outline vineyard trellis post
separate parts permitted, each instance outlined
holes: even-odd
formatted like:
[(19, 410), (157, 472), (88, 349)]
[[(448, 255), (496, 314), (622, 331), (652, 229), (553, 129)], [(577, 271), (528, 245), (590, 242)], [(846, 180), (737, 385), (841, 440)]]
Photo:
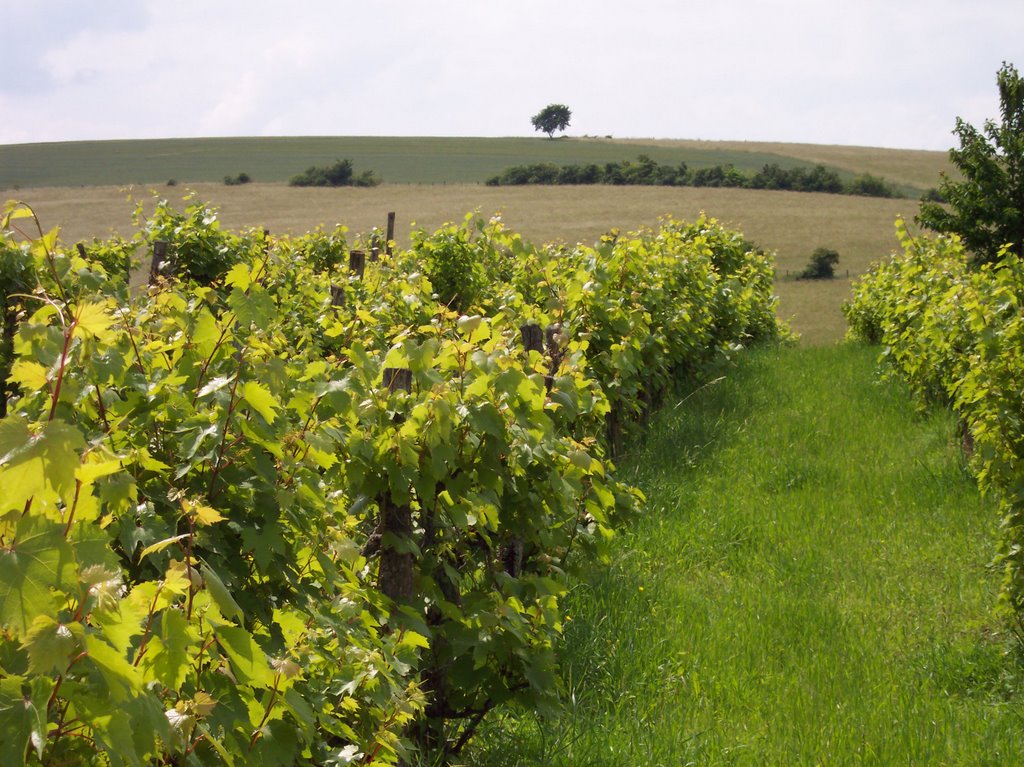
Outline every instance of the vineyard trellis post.
[(160, 274), (167, 260), (168, 242), (163, 240), (153, 242), (149, 278), (149, 285), (155, 285)]
[(361, 250), (351, 250), (349, 256), (349, 269), (357, 278), (362, 279), (365, 268), (365, 253)]
[[(413, 594), (414, 570), (414, 558), (412, 553), (402, 550), (411, 540), (413, 529), (412, 511), (409, 505), (395, 503), (389, 491), (385, 491), (378, 500), (379, 509), (378, 528), (380, 543), (378, 582), (379, 590), (397, 604), (406, 604), (411, 601)], [(390, 393), (401, 391), (412, 393), (412, 370), (407, 368), (385, 368), (383, 372), (383, 383)], [(399, 548), (394, 544), (400, 541)]]

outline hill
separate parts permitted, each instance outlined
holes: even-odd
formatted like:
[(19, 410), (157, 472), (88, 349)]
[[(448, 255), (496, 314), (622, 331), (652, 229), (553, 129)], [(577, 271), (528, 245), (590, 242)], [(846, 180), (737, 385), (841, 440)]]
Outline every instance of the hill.
[[(485, 187), (483, 180), (512, 164), (623, 161), (643, 153), (660, 163), (685, 162), (693, 168), (730, 163), (742, 170), (754, 171), (773, 161), (786, 168), (823, 163), (851, 176), (866, 172), (889, 179), (913, 193), (937, 185), (940, 172), (950, 170), (947, 153), (860, 147), (644, 139), (574, 138), (311, 138), (173, 139), (0, 146), (0, 199), (20, 198), (34, 207), (46, 228), (59, 226), (66, 242), (133, 233), (132, 202), (162, 196), (178, 207), (189, 192), (218, 208), (222, 223), (229, 228), (266, 227), (276, 233), (308, 231), (318, 226), (347, 225), (354, 235), (384, 224), (387, 211), (397, 212), (396, 240), (405, 247), (415, 226), (431, 229), (475, 210), (487, 217), (499, 212), (510, 226), (533, 241), (591, 242), (614, 226), (626, 230), (655, 223), (665, 214), (692, 221), (703, 210), (777, 255), (780, 314), (792, 322), (807, 344), (830, 343), (842, 337), (846, 325), (839, 308), (849, 294), (849, 280), (896, 248), (893, 224), (898, 215), (911, 219), (917, 212), (917, 200), (735, 189), (656, 187)], [(286, 179), (313, 164), (327, 164), (342, 156), (353, 159), (357, 170), (372, 169), (386, 182), (374, 189), (302, 189), (285, 186)], [(799, 283), (792, 279), (819, 245), (841, 253), (837, 280)], [(226, 187), (223, 177), (247, 172), (257, 183)]]
[(478, 183), (512, 165), (548, 162), (563, 164), (603, 163), (631, 159), (642, 153), (663, 164), (687, 163), (692, 168), (729, 164), (752, 174), (771, 162), (786, 168), (826, 164), (848, 177), (869, 172), (895, 182), (911, 197), (937, 184), (940, 171), (950, 167), (944, 152), (741, 142), (713, 142), (647, 139), (561, 138), (351, 137), (241, 137), (223, 138), (127, 140), (0, 145), (0, 189), (38, 187), (140, 184), (216, 182), (243, 172), (260, 182), (283, 182), (312, 165), (325, 165), (341, 158), (350, 158), (358, 171), (372, 170), (387, 183), (412, 184)]

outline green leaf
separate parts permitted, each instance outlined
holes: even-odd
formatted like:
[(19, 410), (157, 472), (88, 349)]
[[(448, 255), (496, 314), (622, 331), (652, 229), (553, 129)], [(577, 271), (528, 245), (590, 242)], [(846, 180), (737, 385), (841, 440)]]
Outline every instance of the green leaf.
[(159, 681), (171, 690), (178, 690), (184, 684), (189, 667), (189, 655), (188, 651), (191, 641), (188, 622), (182, 611), (177, 609), (165, 609), (162, 614), (161, 625), (159, 635), (152, 640), (144, 661), (145, 665)]
[(80, 303), (75, 314), (76, 326), (88, 335), (104, 343), (109, 342), (113, 337), (113, 333), (109, 330), (112, 320), (105, 305), (101, 303)]
[(218, 575), (204, 563), (200, 568), (204, 583), (215, 603), (225, 618), (235, 619), (239, 622), (244, 621), (244, 614), (242, 610)]
[(48, 677), (35, 677), (29, 685), (30, 693), (26, 703), (26, 707), (30, 720), (30, 742), (41, 760), (43, 758), (48, 739), (48, 706), (55, 684), (54, 680)]
[(45, 387), (48, 381), (48, 370), (38, 362), (31, 360), (18, 359), (13, 363), (8, 380), (19, 385), (24, 390), (28, 392), (36, 391)]
[(65, 672), (72, 657), (80, 651), (84, 645), (84, 630), (80, 623), (60, 624), (49, 616), (38, 616), (33, 622), (22, 645), (29, 655), (29, 668), (32, 673), (45, 675), (55, 672), (59, 674)]
[(494, 405), (489, 402), (481, 402), (470, 409), (468, 420), (475, 429), (498, 438), (504, 438), (505, 424), (500, 413)]
[(41, 760), (47, 743), (47, 705), (54, 686), (53, 680), (47, 677), (36, 677), (29, 683), (23, 677), (7, 676), (0, 679), (0, 761), (5, 767), (25, 764), (28, 748), (34, 748)]
[(196, 353), (204, 359), (211, 356), (221, 338), (221, 331), (214, 316), (204, 305), (195, 316), (195, 324), (192, 336), (192, 340)]
[(0, 485), (3, 489), (0, 499), (0, 514), (24, 509), (28, 501), (54, 506), (62, 500), (71, 500), (75, 489), (75, 472), (79, 465), (79, 454), (85, 447), (85, 440), (77, 429), (59, 420), (48, 422), (36, 434), (31, 431), (27, 422), (19, 418), (11, 417), (0, 421)]
[(278, 720), (272, 720), (266, 724), (260, 732), (260, 737), (253, 750), (253, 763), (269, 767), (289, 767), (294, 764), (298, 755), (299, 744), (297, 734), (294, 727)]
[(313, 708), (310, 704), (295, 687), (290, 687), (285, 692), (283, 697), (286, 705), (298, 722), (304, 727), (311, 730), (316, 725), (316, 714)]
[(75, 563), (71, 549), (64, 538), (61, 526), (57, 524), (35, 523), (32, 517), (25, 517), (19, 527), (15, 542), (0, 549), (0, 626), (14, 631), (17, 637), (24, 637), (36, 618), (45, 615), (55, 615), (57, 599), (52, 590), (59, 590), (70, 582)]
[(190, 533), (185, 533), (167, 538), (150, 545), (143, 549), (139, 556), (139, 562), (149, 555), (163, 550), (177, 542), (190, 537)]
[(414, 631), (405, 631), (402, 636), (399, 646), (416, 647), (427, 649), (430, 647), (429, 640), (424, 636)]
[(269, 423), (273, 423), (276, 417), (276, 410), (281, 406), (267, 388), (256, 382), (248, 381), (242, 387), (242, 398)]
[(91, 634), (86, 636), (86, 644), (89, 660), (98, 670), (106, 683), (108, 693), (113, 701), (121, 702), (138, 693), (143, 689), (143, 678), (140, 670), (129, 663), (123, 655), (96, 635)]
[(248, 293), (235, 286), (228, 298), (228, 304), (235, 313), (238, 324), (245, 329), (254, 325), (260, 328), (265, 328), (272, 324), (275, 317), (276, 311), (273, 301), (264, 288), (257, 284), (251, 286)]
[(207, 382), (198, 392), (196, 396), (201, 399), (210, 394), (223, 388), (233, 380), (226, 376), (218, 376)]
[(230, 660), (232, 669), (238, 682), (258, 688), (268, 688), (273, 682), (274, 675), (265, 654), (250, 633), (243, 628), (231, 626), (219, 626), (214, 631), (217, 641)]
[(24, 765), (33, 727), (34, 714), (30, 709), (30, 703), (26, 701), (22, 690), (23, 678), (14, 676), (0, 678), (0, 732), (4, 733), (0, 740), (0, 760), (5, 765), (15, 766)]

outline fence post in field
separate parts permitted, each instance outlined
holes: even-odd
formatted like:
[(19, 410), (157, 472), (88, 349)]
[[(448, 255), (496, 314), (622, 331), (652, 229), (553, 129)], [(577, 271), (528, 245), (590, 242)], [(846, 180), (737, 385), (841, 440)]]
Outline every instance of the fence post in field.
[[(394, 542), (409, 543), (414, 530), (411, 510), (408, 504), (396, 504), (387, 490), (378, 499), (379, 515), (376, 535), (380, 536), (378, 588), (381, 592), (398, 604), (408, 604), (413, 596), (414, 570), (414, 560), (412, 552), (397, 550)], [(385, 368), (383, 372), (383, 383), (390, 393), (398, 391), (412, 392), (412, 370), (405, 368)]]
[(168, 241), (156, 241), (153, 244), (149, 278), (149, 285), (155, 285), (166, 261), (168, 246)]
[(391, 256), (393, 253), (392, 243), (394, 239), (395, 222), (396, 212), (389, 212), (387, 216), (386, 245), (386, 255)]
[(361, 250), (351, 250), (349, 258), (349, 270), (353, 273), (360, 279), (362, 279), (365, 268), (365, 253)]

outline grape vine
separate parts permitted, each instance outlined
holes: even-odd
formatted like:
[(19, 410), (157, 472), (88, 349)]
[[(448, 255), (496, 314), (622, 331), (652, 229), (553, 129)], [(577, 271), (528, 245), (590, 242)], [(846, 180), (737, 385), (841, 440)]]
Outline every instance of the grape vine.
[[(210, 208), (190, 198), (182, 215), (163, 202), (134, 238), (65, 248), (56, 232), (42, 233), (30, 208), (10, 202), (4, 212), (0, 258), (5, 314), (6, 415), (0, 420), (0, 754), (3, 764), (386, 764), (453, 758), (489, 711), (505, 704), (553, 705), (559, 695), (554, 658), (567, 576), (605, 553), (615, 529), (639, 509), (644, 497), (616, 477), (610, 454), (679, 376), (692, 373), (722, 351), (784, 333), (775, 321), (770, 260), (711, 219), (605, 238), (595, 247), (535, 247), (494, 219), (475, 218), (416, 236), (412, 247), (347, 270), (351, 248), (344, 229), (292, 237), (223, 232)], [(156, 239), (166, 242), (171, 264), (147, 289), (132, 288), (130, 278)], [(442, 297), (436, 289), (442, 273), (474, 292)]]
[(1018, 625), (1024, 625), (1024, 443), (1024, 420), (1019, 386), (1024, 376), (1024, 262), (1004, 248), (995, 263), (973, 268), (958, 237), (912, 238), (900, 222), (897, 229), (904, 248), (890, 259), (878, 265), (856, 285), (853, 298), (845, 308), (852, 337), (882, 344), (893, 374), (905, 381), (923, 404), (936, 403), (953, 408), (961, 420), (962, 444), (982, 487), (999, 499), (1002, 517), (1000, 555), (1005, 575), (1001, 595)]

